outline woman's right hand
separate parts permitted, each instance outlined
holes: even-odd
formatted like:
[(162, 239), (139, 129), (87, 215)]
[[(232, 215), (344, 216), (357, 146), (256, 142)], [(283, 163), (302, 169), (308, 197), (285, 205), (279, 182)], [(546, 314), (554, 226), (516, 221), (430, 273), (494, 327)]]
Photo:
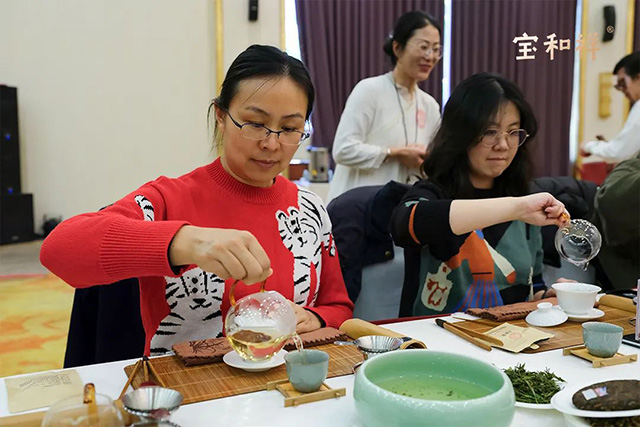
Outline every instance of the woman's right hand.
[(230, 278), (241, 280), (248, 285), (263, 281), (272, 274), (269, 258), (257, 239), (249, 232), (241, 230), (209, 228), (190, 226), (183, 226), (175, 235), (170, 245), (169, 252), (169, 260), (172, 266), (177, 266), (194, 264), (205, 271), (213, 273), (224, 280)]
[(551, 225), (562, 226), (571, 219), (566, 210), (564, 204), (556, 199), (550, 193), (536, 193), (530, 195), (517, 198), (518, 204), (516, 219), (534, 225), (542, 226)]
[(418, 169), (422, 164), (426, 155), (427, 147), (419, 144), (413, 144), (403, 147), (391, 148), (389, 157), (397, 159), (401, 164), (410, 169)]

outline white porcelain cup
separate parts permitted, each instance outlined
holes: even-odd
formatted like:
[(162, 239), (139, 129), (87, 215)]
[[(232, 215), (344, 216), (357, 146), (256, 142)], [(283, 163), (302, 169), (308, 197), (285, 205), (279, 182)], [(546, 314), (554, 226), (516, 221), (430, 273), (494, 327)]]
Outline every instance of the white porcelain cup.
[(556, 292), (558, 303), (563, 310), (568, 314), (573, 315), (588, 315), (595, 303), (597, 294), (601, 291), (600, 287), (594, 285), (582, 283), (556, 283), (551, 286)]

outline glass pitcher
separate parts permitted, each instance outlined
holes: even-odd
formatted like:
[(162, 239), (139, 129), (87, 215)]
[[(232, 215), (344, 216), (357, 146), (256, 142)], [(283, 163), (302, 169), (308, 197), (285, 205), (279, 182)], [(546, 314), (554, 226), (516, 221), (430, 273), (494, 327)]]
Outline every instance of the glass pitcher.
[(586, 270), (590, 260), (596, 256), (601, 248), (602, 240), (601, 234), (593, 224), (583, 219), (570, 220), (565, 226), (559, 228), (555, 236), (555, 246), (559, 254), (568, 261), (573, 264)]
[(269, 359), (282, 349), (286, 341), (295, 334), (296, 326), (296, 317), (291, 303), (276, 291), (265, 291), (265, 282), (261, 283), (259, 292), (245, 296), (236, 302), (234, 293), (237, 281), (232, 284), (229, 296), (231, 306), (227, 314), (225, 322), (225, 333), (231, 345), (241, 358), (247, 361), (261, 362)]

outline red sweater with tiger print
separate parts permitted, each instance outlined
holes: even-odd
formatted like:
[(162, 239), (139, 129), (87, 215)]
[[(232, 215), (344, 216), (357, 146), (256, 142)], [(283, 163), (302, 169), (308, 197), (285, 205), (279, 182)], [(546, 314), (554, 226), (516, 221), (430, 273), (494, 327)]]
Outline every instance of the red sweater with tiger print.
[[(110, 206), (98, 212), (79, 215), (62, 222), (45, 240), (40, 256), (43, 265), (71, 285), (78, 288), (111, 283), (130, 277), (139, 277), (142, 321), (146, 334), (145, 354), (159, 354), (170, 350), (172, 345), (179, 342), (221, 336), (225, 317), (229, 306), (228, 293), (232, 280), (224, 280), (193, 265), (182, 269), (178, 277), (168, 262), (168, 246), (179, 228), (186, 224), (205, 227), (247, 230), (256, 237), (270, 258), (273, 274), (267, 281), (266, 287), (303, 306), (320, 316), (328, 326), (337, 327), (352, 316), (353, 305), (347, 295), (326, 210), (318, 196), (279, 176), (270, 188), (258, 188), (243, 184), (228, 174), (218, 160), (176, 179), (161, 177), (144, 185)], [(236, 298), (256, 292), (258, 287), (238, 285), (236, 289)]]

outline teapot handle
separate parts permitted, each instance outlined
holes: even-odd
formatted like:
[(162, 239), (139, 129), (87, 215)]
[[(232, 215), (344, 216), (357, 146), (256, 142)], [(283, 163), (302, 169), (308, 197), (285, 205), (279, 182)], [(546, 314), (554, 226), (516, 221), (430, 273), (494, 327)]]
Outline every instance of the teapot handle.
[[(232, 285), (230, 291), (229, 295), (229, 299), (231, 306), (232, 307), (236, 305), (235, 292), (235, 288), (239, 280), (235, 280)], [(260, 288), (259, 292), (265, 292), (266, 283), (266, 279), (260, 284)]]

